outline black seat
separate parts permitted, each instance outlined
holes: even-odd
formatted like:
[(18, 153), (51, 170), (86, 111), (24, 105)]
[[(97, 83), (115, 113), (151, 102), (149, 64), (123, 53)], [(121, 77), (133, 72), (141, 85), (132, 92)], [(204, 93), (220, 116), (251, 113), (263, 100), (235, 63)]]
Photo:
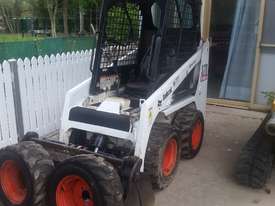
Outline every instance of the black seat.
[(162, 37), (155, 34), (152, 38), (151, 45), (146, 51), (142, 60), (140, 64), (140, 73), (139, 77), (137, 81), (128, 83), (126, 87), (125, 93), (130, 96), (132, 97), (139, 98), (144, 98), (144, 99), (151, 95), (158, 87), (163, 81), (167, 75), (168, 74), (161, 75), (158, 66), (159, 56), (161, 45)]
[(143, 82), (139, 81), (141, 82), (137, 82), (129, 83), (127, 84), (126, 87), (125, 93), (132, 97), (139, 98), (146, 98), (150, 92), (150, 88), (146, 82)]
[(170, 73), (166, 73), (159, 75), (158, 79), (154, 81), (139, 81), (127, 84), (125, 89), (125, 93), (130, 96), (136, 98), (142, 99), (146, 99), (155, 91), (167, 80), (170, 75)]

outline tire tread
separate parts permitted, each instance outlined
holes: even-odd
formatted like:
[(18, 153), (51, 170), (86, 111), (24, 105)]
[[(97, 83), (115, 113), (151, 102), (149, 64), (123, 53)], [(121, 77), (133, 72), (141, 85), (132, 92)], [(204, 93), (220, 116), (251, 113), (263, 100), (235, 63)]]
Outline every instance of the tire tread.
[(235, 172), (235, 177), (238, 183), (242, 185), (257, 189), (263, 188), (266, 184), (268, 180), (271, 176), (272, 171), (272, 167), (274, 156), (272, 150), (272, 144), (263, 137), (256, 133), (247, 143), (242, 150), (238, 161), (236, 165)]
[(117, 172), (113, 166), (108, 162), (103, 159), (104, 158), (93, 156), (95, 155), (79, 155), (71, 158), (63, 162), (62, 165), (63, 166), (67, 164), (71, 164), (80, 166), (81, 168), (85, 168), (85, 170), (92, 174), (99, 187), (104, 200), (104, 205), (107, 206), (119, 206), (123, 205), (123, 189), (120, 178)]
[(40, 145), (34, 142), (30, 141), (26, 141), (20, 143), (16, 145), (9, 146), (3, 149), (4, 152), (7, 151), (14, 153), (15, 153), (21, 157), (28, 167), (30, 173), (33, 179), (29, 181), (32, 181), (33, 190), (32, 199), (32, 205), (35, 206), (44, 206), (46, 202), (46, 190), (47, 180), (54, 168), (54, 164), (50, 157), (49, 153)]
[[(167, 187), (172, 182), (177, 171), (177, 164), (173, 174), (168, 177), (164, 178), (161, 174), (160, 170), (160, 166), (162, 162), (162, 155), (161, 151), (163, 146), (165, 146), (164, 143), (174, 134), (176, 135), (174, 128), (169, 124), (163, 123), (155, 123), (152, 128), (147, 148), (145, 160), (145, 172), (149, 172), (148, 173), (151, 177), (152, 184), (154, 189), (163, 189)], [(180, 150), (177, 152), (179, 153), (178, 158), (179, 160), (180, 154)]]
[(193, 130), (193, 126), (198, 117), (200, 117), (203, 122), (203, 118), (201, 114), (196, 108), (194, 104), (191, 104), (181, 109), (177, 112), (173, 122), (173, 124), (180, 136), (182, 141), (182, 146), (181, 157), (184, 159), (188, 160), (194, 158), (198, 153), (200, 149), (200, 146), (197, 152), (192, 150), (191, 141), (191, 139)]

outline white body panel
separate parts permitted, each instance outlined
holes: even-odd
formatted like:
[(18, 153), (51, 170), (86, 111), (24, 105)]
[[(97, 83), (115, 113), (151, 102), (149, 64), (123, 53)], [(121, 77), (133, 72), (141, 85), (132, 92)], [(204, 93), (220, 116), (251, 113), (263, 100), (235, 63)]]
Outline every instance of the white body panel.
[(70, 92), (67, 92), (65, 99), (63, 112), (61, 122), (60, 137), (60, 141), (67, 143), (69, 142), (68, 136), (69, 134), (68, 133), (70, 128), (78, 128), (73, 126), (77, 123), (74, 123), (72, 124), (70, 120), (69, 122), (69, 113), (71, 109), (73, 107), (82, 105), (84, 101), (89, 95), (89, 90), (91, 82), (91, 78), (89, 78), (69, 91)]
[[(61, 137), (61, 141), (68, 143), (70, 133), (70, 129), (74, 128), (105, 135), (129, 140), (133, 142), (135, 146), (135, 155), (143, 160), (145, 159), (146, 151), (151, 130), (153, 125), (160, 113), (167, 116), (192, 103), (195, 103), (197, 109), (205, 115), (205, 110), (207, 98), (208, 62), (209, 56), (209, 42), (201, 43), (201, 45), (196, 53), (171, 76), (168, 80), (147, 99), (141, 101), (140, 108), (140, 114), (139, 119), (135, 123), (131, 122), (131, 129), (127, 132), (99, 126), (70, 121), (69, 116), (70, 110), (74, 107), (78, 106), (85, 107), (85, 101), (89, 96), (89, 90), (91, 79), (87, 80), (71, 90), (67, 93), (65, 103), (62, 120)], [(199, 79), (196, 92), (194, 96), (190, 96), (175, 103), (173, 103), (173, 94), (175, 91), (195, 67), (199, 67)], [(104, 93), (96, 97), (92, 96), (91, 99), (102, 99), (103, 103), (106, 98), (113, 95), (110, 93)], [(114, 108), (106, 108), (106, 104), (102, 110), (113, 113), (117, 113)], [(143, 172), (144, 164), (141, 169)], [(113, 101), (114, 107), (116, 102)]]
[(120, 114), (121, 109), (120, 111), (121, 104), (118, 102), (111, 101), (105, 100), (105, 101), (101, 103), (99, 107), (98, 106), (97, 111), (107, 112), (109, 113)]

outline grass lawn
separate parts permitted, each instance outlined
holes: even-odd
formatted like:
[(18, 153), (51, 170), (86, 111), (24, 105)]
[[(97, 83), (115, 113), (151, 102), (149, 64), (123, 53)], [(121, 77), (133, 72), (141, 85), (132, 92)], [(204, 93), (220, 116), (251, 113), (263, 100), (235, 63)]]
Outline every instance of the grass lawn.
[(31, 34), (26, 34), (23, 38), (21, 34), (0, 34), (0, 42), (8, 42), (23, 41), (30, 41), (43, 39), (45, 37), (36, 37), (29, 35)]

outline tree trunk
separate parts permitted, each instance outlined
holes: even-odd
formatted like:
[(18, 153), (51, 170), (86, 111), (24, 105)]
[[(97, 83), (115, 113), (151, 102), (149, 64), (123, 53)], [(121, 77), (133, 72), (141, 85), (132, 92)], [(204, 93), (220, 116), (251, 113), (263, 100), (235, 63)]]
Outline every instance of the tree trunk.
[(80, 25), (79, 34), (81, 35), (85, 33), (84, 24), (85, 23), (84, 20), (84, 10), (80, 5), (79, 14)]
[(5, 25), (7, 29), (10, 33), (15, 33), (15, 27), (13, 23), (11, 21), (9, 13), (2, 5), (1, 7), (1, 15), (3, 19)]
[(21, 15), (21, 7), (20, 3), (21, 5), (21, 0), (15, 0), (14, 7), (14, 13), (16, 18), (19, 18)]
[(47, 6), (50, 19), (51, 23), (51, 35), (52, 37), (56, 37), (57, 36), (56, 29), (56, 19), (58, 7), (58, 3), (57, 0), (47, 0)]
[(51, 36), (55, 38), (56, 36), (57, 38), (56, 25), (56, 19), (54, 16), (51, 20)]
[(63, 17), (64, 31), (64, 35), (67, 36), (69, 35), (68, 20), (68, 0), (63, 0)]

